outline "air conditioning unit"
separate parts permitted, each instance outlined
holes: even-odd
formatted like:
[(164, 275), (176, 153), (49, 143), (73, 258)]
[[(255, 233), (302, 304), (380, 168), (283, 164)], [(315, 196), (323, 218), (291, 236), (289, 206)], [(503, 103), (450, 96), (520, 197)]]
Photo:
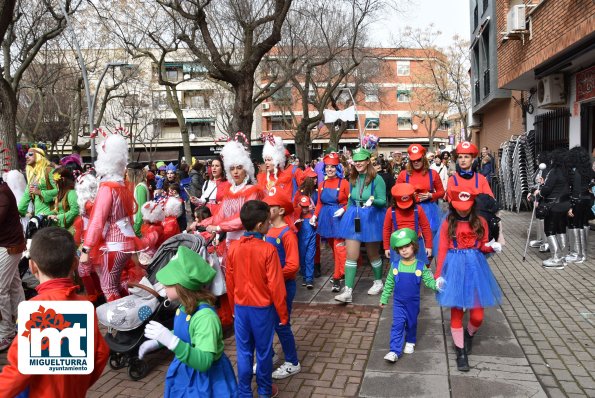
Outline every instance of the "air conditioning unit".
[(270, 104), (268, 103), (262, 103), (262, 109), (264, 110), (268, 110), (270, 108)]
[(513, 5), (508, 12), (507, 17), (507, 32), (510, 33), (526, 30), (526, 24), (525, 15), (526, 7), (523, 3), (519, 5)]
[(561, 74), (554, 74), (544, 77), (538, 81), (537, 92), (537, 101), (539, 107), (545, 107), (559, 105), (565, 105), (566, 101), (564, 79), (564, 75), (560, 73)]
[(475, 114), (471, 112), (469, 112), (468, 115), (468, 127), (471, 128), (477, 128), (481, 127), (481, 118), (479, 114)]

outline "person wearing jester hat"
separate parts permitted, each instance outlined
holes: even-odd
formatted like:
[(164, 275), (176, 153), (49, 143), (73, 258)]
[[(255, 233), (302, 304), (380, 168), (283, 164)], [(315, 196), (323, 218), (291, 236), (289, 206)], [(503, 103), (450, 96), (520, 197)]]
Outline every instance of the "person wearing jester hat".
[(406, 169), (400, 172), (397, 179), (397, 183), (408, 183), (414, 186), (415, 190), (414, 198), (416, 203), (420, 204), (424, 211), (426, 216), (430, 223), (433, 236), (437, 233), (440, 225), (441, 218), (440, 209), (438, 205), (438, 200), (443, 198), (445, 193), (440, 177), (436, 171), (430, 168), (430, 165), (426, 156), (426, 149), (419, 144), (411, 144), (408, 149), (409, 161), (406, 166)]
[(448, 201), (451, 197), (451, 190), (457, 188), (465, 191), (474, 193), (475, 195), (484, 194), (495, 197), (486, 178), (482, 174), (472, 171), (473, 161), (477, 156), (478, 152), (477, 146), (469, 142), (465, 141), (459, 143), (456, 148), (457, 162), (457, 170), (455, 174), (449, 177), (446, 194)]
[[(430, 270), (426, 268), (424, 263), (415, 258), (419, 249), (418, 242), (418, 234), (410, 228), (402, 228), (392, 233), (390, 237), (390, 248), (399, 254), (399, 259), (395, 261), (391, 260), (391, 266), (380, 301), (381, 308), (387, 304), (390, 297), (394, 290), (393, 315), (393, 320), (390, 339), (390, 351), (385, 355), (384, 359), (392, 363), (396, 362), (403, 352), (407, 354), (413, 354), (416, 343), (417, 320), (420, 310), (420, 283), (423, 279), (424, 286), (436, 291), (436, 283)], [(402, 349), (404, 340), (406, 342), (404, 350)]]
[(215, 298), (206, 288), (216, 275), (216, 271), (197, 253), (184, 246), (180, 246), (176, 254), (163, 269), (157, 272), (156, 277), (157, 281), (164, 285), (169, 300), (178, 300), (182, 305), (176, 310), (173, 332), (156, 321), (150, 321), (145, 328), (145, 335), (148, 339), (139, 347), (139, 359), (163, 346), (174, 352), (175, 358), (169, 367), (166, 375), (164, 397), (237, 397), (238, 387), (233, 368), (224, 351), (224, 345), (222, 327), (214, 308)]
[(340, 280), (344, 277), (345, 271), (346, 253), (345, 240), (341, 238), (341, 232), (340, 228), (341, 220), (340, 216), (345, 211), (349, 198), (350, 190), (348, 181), (337, 176), (337, 170), (340, 164), (339, 154), (335, 152), (331, 152), (323, 157), (325, 179), (319, 184), (318, 191), (320, 195), (315, 211), (314, 215), (310, 220), (310, 224), (317, 227), (317, 234), (322, 238), (326, 239), (333, 253), (334, 263), (334, 271), (331, 283), (333, 292), (339, 292), (341, 288)]
[(58, 193), (58, 189), (55, 182), (51, 177), (52, 168), (49, 162), (46, 158), (45, 153), (41, 148), (30, 148), (25, 155), (26, 165), (27, 188), (25, 191), (18, 204), (18, 210), (21, 216), (25, 216), (28, 211), (29, 204), (33, 202), (33, 215), (47, 215), (51, 213), (51, 208)]
[[(286, 157), (285, 148), (283, 144), (283, 140), (279, 137), (271, 135), (263, 137), (264, 141), (263, 154), (262, 154), (265, 165), (265, 171), (258, 174), (257, 178), (258, 184), (266, 194), (274, 187), (282, 190), (293, 200), (295, 191), (292, 180), (292, 168), (285, 169)], [(295, 177), (301, 178), (301, 174)]]
[[(438, 291), (436, 297), (439, 305), (451, 308), (451, 331), (455, 347), (457, 367), (459, 371), (468, 371), (469, 367), (467, 355), (471, 353), (473, 338), (483, 321), (484, 308), (499, 305), (501, 301), (501, 291), (483, 253), (502, 252), (502, 244), (492, 241), (488, 242), (488, 226), (486, 220), (476, 214), (475, 203), (476, 194), (458, 186), (450, 188), (450, 212), (441, 226), (435, 277)], [(463, 330), (463, 321), (464, 309), (468, 309), (470, 314), (467, 328)]]
[(334, 217), (342, 217), (340, 227), (340, 237), (346, 240), (347, 259), (345, 265), (345, 287), (342, 293), (335, 296), (335, 300), (346, 303), (352, 302), (352, 296), (361, 244), (365, 243), (367, 253), (374, 272), (374, 283), (368, 291), (368, 295), (379, 295), (383, 288), (382, 275), (382, 262), (379, 251), (379, 245), (382, 240), (382, 228), (384, 219), (386, 202), (386, 189), (384, 181), (376, 172), (370, 162), (371, 152), (361, 146), (354, 151), (352, 158), (354, 164), (350, 176), (351, 190), (346, 212), (343, 208), (334, 213)]
[(98, 142), (95, 169), (100, 182), (92, 213), (89, 219), (89, 224), (85, 235), (80, 262), (84, 263), (89, 261), (89, 252), (93, 249), (98, 249), (100, 258), (100, 279), (101, 287), (107, 301), (113, 301), (127, 294), (127, 288), (121, 284), (121, 273), (127, 263), (140, 244), (134, 232), (132, 218), (136, 210), (136, 204), (131, 190), (125, 185), (124, 178), (128, 156), (128, 149), (126, 139), (120, 135), (114, 134), (108, 136), (100, 146)]

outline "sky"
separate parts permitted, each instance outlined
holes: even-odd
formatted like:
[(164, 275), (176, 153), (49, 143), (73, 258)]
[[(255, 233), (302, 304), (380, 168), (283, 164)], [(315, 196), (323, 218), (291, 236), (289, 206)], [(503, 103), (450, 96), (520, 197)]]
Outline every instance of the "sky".
[(469, 7), (469, 0), (392, 0), (405, 10), (401, 13), (394, 12), (386, 13), (386, 17), (380, 20), (373, 25), (373, 35), (375, 40), (382, 46), (391, 46), (396, 42), (393, 38), (399, 36), (399, 32), (407, 26), (415, 28), (425, 28), (431, 23), (435, 24), (435, 28), (442, 32), (441, 36), (437, 38), (436, 44), (443, 47), (448, 45), (453, 35), (457, 34), (468, 40), (470, 35), (469, 20), (470, 16)]

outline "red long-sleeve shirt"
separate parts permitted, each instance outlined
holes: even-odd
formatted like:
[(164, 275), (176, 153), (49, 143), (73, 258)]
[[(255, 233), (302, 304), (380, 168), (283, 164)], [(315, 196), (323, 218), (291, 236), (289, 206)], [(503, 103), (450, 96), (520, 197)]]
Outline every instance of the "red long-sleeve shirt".
[[(484, 219), (480, 217), (481, 222), (484, 230), (484, 234), (482, 238), (478, 240), (474, 231), (472, 230), (468, 221), (459, 220), (457, 223), (456, 232), (457, 249), (467, 249), (477, 247), (481, 252), (488, 253), (493, 252), (492, 248), (485, 245), (488, 241), (488, 228), (487, 223)], [(448, 235), (448, 220), (445, 220), (441, 226), (437, 260), (437, 266), (435, 275), (436, 279), (440, 276), (445, 257), (449, 249), (455, 249), (453, 241)]]
[[(474, 193), (475, 195), (482, 194), (487, 194), (494, 198), (494, 195), (487, 180), (484, 176), (479, 173), (475, 172), (473, 176), (469, 179), (466, 179), (460, 176), (458, 173), (452, 176), (450, 176), (447, 185), (447, 198), (450, 202), (450, 194), (451, 190), (455, 187), (455, 181), (454, 177), (456, 176), (456, 180), (457, 184), (459, 190), (466, 191), (470, 193)], [(477, 177), (477, 187), (476, 189), (476, 175)]]
[(246, 306), (264, 307), (274, 304), (282, 324), (287, 324), (288, 320), (285, 285), (279, 257), (274, 246), (264, 241), (251, 236), (242, 236), (239, 240), (233, 241), (227, 254), (226, 267), (226, 274), (227, 294), (232, 310), (235, 304)]
[[(290, 228), (283, 236), (281, 240), (285, 253), (285, 266), (282, 268), (284, 280), (294, 280), (299, 269), (299, 256), (297, 234)], [(267, 236), (273, 238), (278, 238), (282, 231), (286, 226), (280, 227), (270, 227)]]
[[(21, 374), (18, 370), (18, 338), (14, 339), (7, 355), (8, 364), (4, 366), (0, 375), (0, 397), (13, 397), (19, 394), (29, 386), (29, 397), (42, 398), (69, 398), (84, 397), (89, 389), (100, 377), (109, 357), (109, 349), (99, 329), (95, 317), (94, 332), (94, 342), (95, 362), (93, 372), (87, 375), (80, 374), (62, 375), (51, 374), (47, 375), (29, 375)], [(73, 301), (73, 307), (77, 300), (86, 300), (87, 297), (76, 295), (77, 286), (75, 286), (70, 278), (59, 278), (44, 282), (36, 288), (39, 294), (30, 301), (48, 300), (53, 301)]]
[[(432, 234), (430, 224), (421, 206), (416, 205), (418, 210), (418, 226), (420, 231), (419, 235), (423, 236), (425, 245), (425, 247), (431, 249), (433, 244)], [(408, 209), (401, 209), (397, 207), (395, 211), (396, 222), (399, 229), (405, 228), (409, 228), (415, 231), (415, 221), (414, 208), (412, 207)], [(392, 214), (393, 208), (389, 208), (386, 212), (383, 227), (383, 240), (384, 250), (390, 250), (390, 235), (394, 232)]]
[(335, 189), (339, 188), (338, 203), (344, 207), (347, 205), (350, 193), (350, 189), (349, 182), (345, 179), (341, 179), (341, 183), (339, 187), (339, 178), (335, 177), (335, 178), (325, 180), (325, 181), (319, 184), (318, 189), (319, 196), (315, 211), (316, 218), (318, 217), (323, 205), (321, 198), (323, 191), (323, 186), (327, 189)]
[(270, 188), (275, 187), (282, 190), (286, 194), (288, 198), (292, 198), (292, 191), (293, 189), (291, 168), (283, 170), (278, 170), (276, 180), (273, 173), (269, 173), (269, 179), (272, 183), (272, 186), (267, 186), (267, 179), (266, 172), (257, 174), (257, 178), (258, 186), (266, 193), (270, 192)]
[[(414, 186), (417, 194), (422, 193), (427, 193), (433, 190), (431, 202), (434, 202), (444, 197), (445, 191), (441, 181), (440, 177), (436, 171), (430, 168), (426, 173), (422, 171), (413, 170), (411, 175), (409, 177), (409, 183)], [(407, 170), (403, 170), (398, 174), (397, 183), (407, 183)], [(432, 173), (433, 187), (430, 186), (430, 178), (429, 173)]]

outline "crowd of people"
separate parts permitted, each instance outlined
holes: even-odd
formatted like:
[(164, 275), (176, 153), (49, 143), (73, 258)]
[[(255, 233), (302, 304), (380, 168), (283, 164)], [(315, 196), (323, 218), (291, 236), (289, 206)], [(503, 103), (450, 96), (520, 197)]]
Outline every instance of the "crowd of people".
[[(460, 142), (453, 152), (432, 153), (420, 144), (410, 144), (406, 153), (378, 154), (377, 144), (360, 146), (352, 152), (331, 150), (306, 165), (288, 152), (279, 136), (265, 135), (262, 162), (254, 162), (241, 134), (224, 144), (219, 157), (204, 161), (192, 159), (191, 164), (129, 163), (127, 141), (116, 133), (97, 146), (98, 157), (92, 168), (85, 167), (77, 155), (68, 156), (53, 167), (41, 149), (31, 148), (26, 155), (26, 177), (13, 170), (0, 181), (0, 306), (0, 350), (10, 347), (8, 362), (0, 376), (0, 388), (17, 394), (43, 376), (21, 376), (16, 369), (15, 308), (24, 297), (17, 265), (26, 249), (23, 226), (28, 218), (46, 219), (52, 224), (33, 236), (29, 253), (31, 270), (42, 282), (36, 289), (42, 296), (53, 288), (68, 289), (67, 299), (87, 299), (97, 306), (127, 297), (129, 282), (136, 282), (146, 274), (146, 266), (164, 242), (182, 233), (204, 236), (218, 256), (226, 286), (225, 293), (214, 296), (208, 287), (218, 273), (197, 253), (181, 245), (169, 263), (155, 274), (169, 299), (181, 304), (175, 315), (173, 331), (152, 319), (145, 327), (146, 340), (137, 351), (140, 358), (164, 346), (176, 355), (167, 375), (165, 397), (194, 391), (215, 396), (252, 396), (251, 381), (255, 374), (259, 397), (275, 396), (278, 391), (272, 380), (289, 377), (302, 371), (291, 323), (292, 304), (299, 286), (313, 290), (315, 278), (321, 277), (320, 250), (326, 244), (332, 253), (333, 268), (328, 288), (337, 293), (335, 300), (342, 303), (358, 302), (354, 294), (357, 269), (364, 265), (363, 252), (373, 270), (373, 282), (367, 293), (380, 296), (379, 305), (384, 306), (393, 295), (393, 320), (387, 361), (392, 363), (415, 350), (417, 323), (420, 306), (420, 283), (435, 291), (439, 305), (451, 309), (451, 331), (459, 371), (468, 371), (473, 339), (483, 321), (483, 309), (501, 303), (501, 293), (485, 256), (502, 251), (503, 234), (493, 230), (498, 217), (483, 216), (496, 203), (489, 183), (495, 170), (493, 158), (485, 146), (480, 152), (472, 142)], [(569, 151), (542, 155), (533, 196), (546, 208), (539, 238), (530, 244), (553, 253), (543, 266), (561, 268), (566, 263), (586, 260), (586, 230), (591, 217), (593, 172), (585, 149), (575, 148)], [(237, 377), (223, 350), (223, 328), (234, 329), (237, 355)], [(93, 384), (95, 376), (77, 384), (71, 376), (63, 376), (53, 391), (68, 395)], [(277, 356), (272, 347), (275, 332), (280, 340), (284, 360), (276, 370), (272, 368)], [(96, 368), (101, 373), (107, 359), (100, 335)], [(564, 256), (567, 227), (573, 238), (573, 251)], [(50, 256), (48, 240), (61, 247), (60, 255)], [(59, 271), (50, 270), (46, 256), (65, 268)], [(463, 327), (464, 310), (469, 310), (469, 323)], [(76, 288), (85, 297), (70, 295)], [(72, 264), (79, 288), (72, 280)], [(436, 257), (435, 272), (429, 267)]]

